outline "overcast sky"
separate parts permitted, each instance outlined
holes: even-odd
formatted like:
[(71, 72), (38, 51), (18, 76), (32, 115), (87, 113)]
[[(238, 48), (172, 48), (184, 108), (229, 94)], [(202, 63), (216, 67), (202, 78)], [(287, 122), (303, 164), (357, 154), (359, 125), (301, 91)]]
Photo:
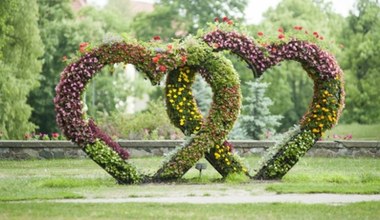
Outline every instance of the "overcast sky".
[[(246, 10), (246, 19), (248, 23), (259, 24), (262, 19), (262, 13), (264, 12), (270, 7), (274, 8), (281, 0), (249, 0), (249, 4)], [(333, 4), (333, 10), (338, 13), (344, 16), (348, 15), (350, 9), (352, 9), (354, 4), (355, 0), (330, 0)], [(108, 1), (106, 0), (88, 0), (89, 3), (94, 2), (100, 4), (104, 4)], [(149, 2), (153, 2), (156, 0), (141, 0), (139, 1)]]

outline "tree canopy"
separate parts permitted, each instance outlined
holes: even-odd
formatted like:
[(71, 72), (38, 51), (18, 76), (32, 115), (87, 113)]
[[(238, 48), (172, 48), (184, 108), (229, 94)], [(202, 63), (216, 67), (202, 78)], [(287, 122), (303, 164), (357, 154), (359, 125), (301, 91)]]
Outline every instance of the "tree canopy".
[(37, 87), (42, 64), (41, 57), (43, 53), (43, 45), (41, 40), (37, 22), (38, 20), (38, 6), (35, 0), (28, 1), (6, 0), (0, 5), (0, 12), (6, 12), (0, 14), (1, 41), (0, 46), (0, 107), (1, 111), (0, 118), (0, 138), (13, 139), (19, 139), (23, 137), (25, 133), (33, 131), (35, 127), (29, 120), (32, 108), (27, 103), (27, 98), (31, 90)]
[(356, 5), (356, 9), (352, 11), (347, 19), (349, 25), (343, 31), (341, 36), (344, 47), (344, 55), (342, 61), (342, 66), (346, 73), (346, 82), (347, 92), (346, 109), (344, 115), (345, 122), (371, 123), (380, 122), (380, 93), (378, 87), (380, 80), (380, 3), (376, 0), (359, 0)]

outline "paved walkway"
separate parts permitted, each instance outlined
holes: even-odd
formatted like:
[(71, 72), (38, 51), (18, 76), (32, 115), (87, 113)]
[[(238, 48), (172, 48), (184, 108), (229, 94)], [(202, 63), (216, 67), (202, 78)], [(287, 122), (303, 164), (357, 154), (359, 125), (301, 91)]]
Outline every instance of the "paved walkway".
[(127, 198), (105, 198), (83, 199), (73, 199), (53, 200), (49, 200), (49, 202), (66, 203), (181, 203), (204, 204), (225, 204), (248, 203), (293, 203), (316, 204), (340, 204), (370, 201), (380, 201), (380, 195), (368, 195), (346, 194), (267, 194), (269, 195), (237, 196), (199, 196), (177, 197), (149, 197)]

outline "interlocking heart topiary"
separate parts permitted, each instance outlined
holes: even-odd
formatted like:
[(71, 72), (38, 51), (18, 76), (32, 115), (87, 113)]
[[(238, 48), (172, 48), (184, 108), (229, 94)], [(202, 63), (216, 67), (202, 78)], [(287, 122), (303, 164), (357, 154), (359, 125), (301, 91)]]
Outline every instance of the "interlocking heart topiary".
[[(88, 156), (102, 167), (120, 183), (126, 184), (179, 179), (198, 161), (204, 156), (223, 177), (233, 173), (243, 173), (255, 179), (278, 179), (285, 175), (322, 135), (322, 133), (336, 124), (344, 105), (343, 74), (333, 56), (318, 47), (315, 43), (295, 38), (286, 39), (284, 35), (277, 41), (270, 43), (260, 43), (234, 29), (232, 23), (228, 22), (212, 26), (195, 37), (189, 36), (183, 40), (164, 45), (156, 41), (147, 43), (134, 40), (124, 40), (107, 43), (86, 51), (81, 57), (67, 66), (62, 73), (60, 82), (56, 88), (57, 95), (54, 100), (58, 124), (65, 136), (80, 146)], [(105, 66), (117, 63), (131, 63), (150, 80), (153, 85), (158, 84), (166, 73), (167, 74), (165, 93), (167, 112), (172, 123), (191, 138), (181, 147), (176, 150), (154, 175), (141, 174), (128, 160), (129, 153), (98, 128), (92, 119), (87, 118), (82, 97), (87, 84)], [(283, 141), (272, 148), (263, 159), (260, 168), (253, 174), (248, 173), (248, 169), (232, 151), (232, 146), (226, 139), (240, 112), (241, 98), (239, 77), (229, 60), (224, 57), (220, 50), (227, 50), (243, 59), (252, 70), (255, 76), (259, 77), (269, 68), (285, 60), (293, 60), (301, 63), (303, 68), (314, 82), (314, 94), (309, 109), (301, 119), (299, 128), (293, 129)], [(191, 86), (198, 72), (211, 87), (213, 92), (213, 102), (206, 118), (201, 115), (192, 94)]]

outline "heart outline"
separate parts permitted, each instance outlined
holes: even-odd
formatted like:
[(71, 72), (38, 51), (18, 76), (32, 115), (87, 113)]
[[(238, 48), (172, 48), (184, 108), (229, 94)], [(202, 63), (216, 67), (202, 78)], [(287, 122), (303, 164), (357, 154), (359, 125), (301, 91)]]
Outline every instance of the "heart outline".
[[(137, 43), (115, 42), (104, 44), (88, 52), (73, 63), (67, 66), (62, 73), (60, 82), (55, 89), (57, 94), (54, 99), (57, 116), (57, 122), (63, 131), (64, 135), (83, 148), (88, 155), (120, 183), (126, 184), (153, 181), (160, 181), (164, 179), (175, 179), (180, 177), (202, 157), (204, 152), (212, 146), (223, 142), (237, 117), (239, 111), (240, 101), (240, 86), (237, 74), (233, 68), (224, 57), (217, 54), (212, 53), (211, 49), (206, 44), (190, 39), (184, 43), (186, 44), (186, 52), (183, 47), (178, 47), (177, 52), (159, 50), (160, 54), (166, 57), (165, 63), (168, 68), (162, 68), (162, 63), (151, 62), (158, 52), (146, 49)], [(186, 64), (194, 66), (202, 65), (207, 67), (207, 63), (214, 60), (221, 61), (225, 64), (222, 69), (225, 72), (224, 77), (230, 75), (229, 80), (222, 85), (215, 83), (215, 87), (219, 88), (223, 87), (227, 89), (231, 88), (233, 89), (224, 93), (232, 95), (227, 99), (235, 100), (234, 106), (230, 106), (235, 112), (232, 118), (211, 118), (209, 121), (225, 125), (226, 126), (218, 129), (208, 130), (209, 133), (214, 134), (214, 139), (208, 139), (207, 132), (198, 132), (206, 141), (202, 143), (202, 138), (194, 138), (194, 142), (198, 142), (197, 146), (203, 147), (194, 152), (194, 148), (182, 148), (193, 155), (195, 159), (185, 164), (187, 166), (178, 172), (172, 170), (167, 173), (168, 168), (162, 167), (153, 178), (138, 173), (135, 167), (124, 160), (129, 156), (122, 148), (107, 135), (101, 132), (93, 121), (85, 119), (83, 109), (83, 104), (81, 97), (86, 85), (97, 72), (106, 65), (116, 63), (122, 62), (135, 64), (138, 70), (142, 70), (147, 73), (147, 76), (155, 85), (166, 72), (177, 68), (185, 63), (182, 58), (185, 54), (187, 57)], [(218, 104), (213, 104), (216, 106), (213, 111), (222, 115), (224, 114), (218, 108)], [(216, 72), (220, 71), (221, 69), (214, 65)], [(207, 60), (208, 56), (213, 56), (212, 59)], [(219, 78), (224, 80), (219, 72)], [(200, 58), (196, 55), (203, 54)], [(219, 99), (224, 98), (220, 94)]]
[[(253, 177), (255, 179), (281, 179), (315, 143), (322, 135), (324, 131), (333, 127), (337, 122), (344, 107), (344, 100), (345, 94), (344, 90), (343, 73), (333, 56), (320, 48), (315, 44), (303, 40), (292, 39), (288, 42), (282, 42), (266, 45), (261, 47), (254, 43), (255, 41), (247, 36), (236, 31), (230, 31), (229, 27), (223, 30), (225, 26), (222, 24), (202, 36), (203, 40), (217, 51), (228, 50), (239, 57), (248, 64), (255, 77), (259, 77), (269, 68), (285, 60), (293, 60), (301, 63), (303, 68), (314, 82), (314, 93), (313, 98), (308, 110), (302, 118), (300, 124), (300, 130), (292, 131), (283, 142), (277, 144), (272, 148), (273, 152), (268, 151), (266, 159), (262, 160), (259, 169)], [(321, 123), (312, 124), (314, 117), (318, 120), (328, 119)], [(319, 100), (330, 104), (323, 107)], [(324, 114), (329, 112), (333, 114)]]

